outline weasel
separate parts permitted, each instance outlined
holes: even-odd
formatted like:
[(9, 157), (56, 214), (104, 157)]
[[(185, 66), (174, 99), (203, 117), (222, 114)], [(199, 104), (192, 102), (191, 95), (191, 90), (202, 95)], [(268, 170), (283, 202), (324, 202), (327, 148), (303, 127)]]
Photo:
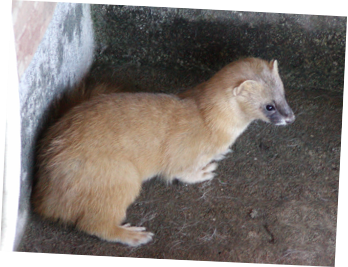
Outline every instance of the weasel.
[(79, 104), (71, 109), (50, 128), (42, 140), (37, 159), (38, 163), (37, 182), (33, 189), (32, 200), (34, 211), (46, 218), (74, 224), (79, 229), (104, 240), (137, 246), (151, 241), (153, 234), (145, 231), (145, 227), (134, 227), (127, 224), (122, 224), (126, 217), (126, 209), (138, 196), (143, 182), (157, 175), (169, 182), (175, 179), (191, 184), (213, 179), (218, 161), (223, 159), (229, 148), (253, 120), (260, 120), (277, 125), (285, 125), (294, 122), (295, 117), (286, 100), (282, 81), (278, 73), (278, 64), (275, 59), (270, 62), (255, 58), (248, 58), (231, 63), (223, 68), (207, 81), (179, 95), (140, 93), (121, 93), (101, 94)]

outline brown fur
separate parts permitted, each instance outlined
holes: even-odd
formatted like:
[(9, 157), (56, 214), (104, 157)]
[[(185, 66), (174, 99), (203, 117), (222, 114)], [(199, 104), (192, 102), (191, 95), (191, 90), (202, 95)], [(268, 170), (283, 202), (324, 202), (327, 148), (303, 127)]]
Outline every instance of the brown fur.
[[(135, 200), (141, 189), (142, 182), (157, 175), (168, 181), (176, 178), (187, 183), (195, 183), (212, 179), (217, 165), (216, 161), (221, 160), (238, 137), (254, 119), (259, 119), (269, 122), (273, 120), (265, 115), (264, 106), (272, 102), (277, 106), (286, 103), (276, 61), (269, 62), (252, 58), (231, 63), (206, 82), (178, 96), (162, 94), (138, 93), (133, 94), (129, 93), (99, 94), (69, 110), (57, 123), (50, 128), (42, 141), (38, 157), (38, 180), (33, 193), (33, 203), (35, 211), (45, 217), (73, 223), (81, 230), (109, 241), (115, 241), (134, 246), (150, 242), (153, 233), (145, 232), (143, 227), (120, 226), (126, 216), (127, 207)], [(290, 108), (285, 107), (286, 112), (278, 114), (281, 119), (281, 124), (293, 122), (294, 116)]]

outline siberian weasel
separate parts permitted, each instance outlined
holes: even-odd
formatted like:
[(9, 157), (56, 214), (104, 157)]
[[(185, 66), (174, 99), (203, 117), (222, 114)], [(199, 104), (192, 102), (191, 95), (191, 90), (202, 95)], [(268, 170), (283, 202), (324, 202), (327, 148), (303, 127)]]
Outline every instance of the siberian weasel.
[(134, 227), (127, 224), (122, 225), (128, 207), (138, 196), (143, 182), (157, 175), (169, 182), (176, 178), (185, 183), (196, 183), (213, 179), (218, 161), (223, 159), (229, 148), (252, 121), (259, 119), (277, 125), (285, 125), (293, 122), (295, 117), (285, 98), (283, 84), (278, 73), (277, 60), (269, 62), (254, 58), (247, 58), (227, 65), (207, 81), (188, 91), (178, 95), (142, 93), (119, 93), (99, 95), (72, 108), (49, 129), (42, 141), (38, 156), (37, 182), (33, 190), (32, 201), (35, 211), (44, 217), (75, 224), (77, 228), (105, 240), (135, 246), (151, 241), (153, 234), (145, 231), (145, 227)]

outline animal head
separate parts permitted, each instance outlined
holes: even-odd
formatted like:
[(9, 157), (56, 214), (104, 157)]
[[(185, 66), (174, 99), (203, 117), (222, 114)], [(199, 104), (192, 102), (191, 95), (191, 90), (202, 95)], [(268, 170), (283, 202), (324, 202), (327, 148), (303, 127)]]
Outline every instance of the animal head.
[(258, 119), (277, 125), (286, 125), (294, 122), (295, 116), (292, 110), (287, 103), (285, 96), (283, 84), (278, 72), (278, 64), (276, 60), (269, 62), (259, 59), (252, 58), (243, 60), (238, 63), (234, 67), (241, 75), (243, 78), (237, 87), (232, 88), (234, 98), (237, 102), (242, 110), (251, 120)]

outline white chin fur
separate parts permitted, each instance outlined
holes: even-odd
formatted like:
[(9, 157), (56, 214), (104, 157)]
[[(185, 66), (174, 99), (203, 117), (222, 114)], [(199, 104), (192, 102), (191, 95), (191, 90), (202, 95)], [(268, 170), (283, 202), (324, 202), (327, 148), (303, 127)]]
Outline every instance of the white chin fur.
[(276, 126), (287, 125), (286, 121), (283, 119), (282, 121), (275, 124)]

